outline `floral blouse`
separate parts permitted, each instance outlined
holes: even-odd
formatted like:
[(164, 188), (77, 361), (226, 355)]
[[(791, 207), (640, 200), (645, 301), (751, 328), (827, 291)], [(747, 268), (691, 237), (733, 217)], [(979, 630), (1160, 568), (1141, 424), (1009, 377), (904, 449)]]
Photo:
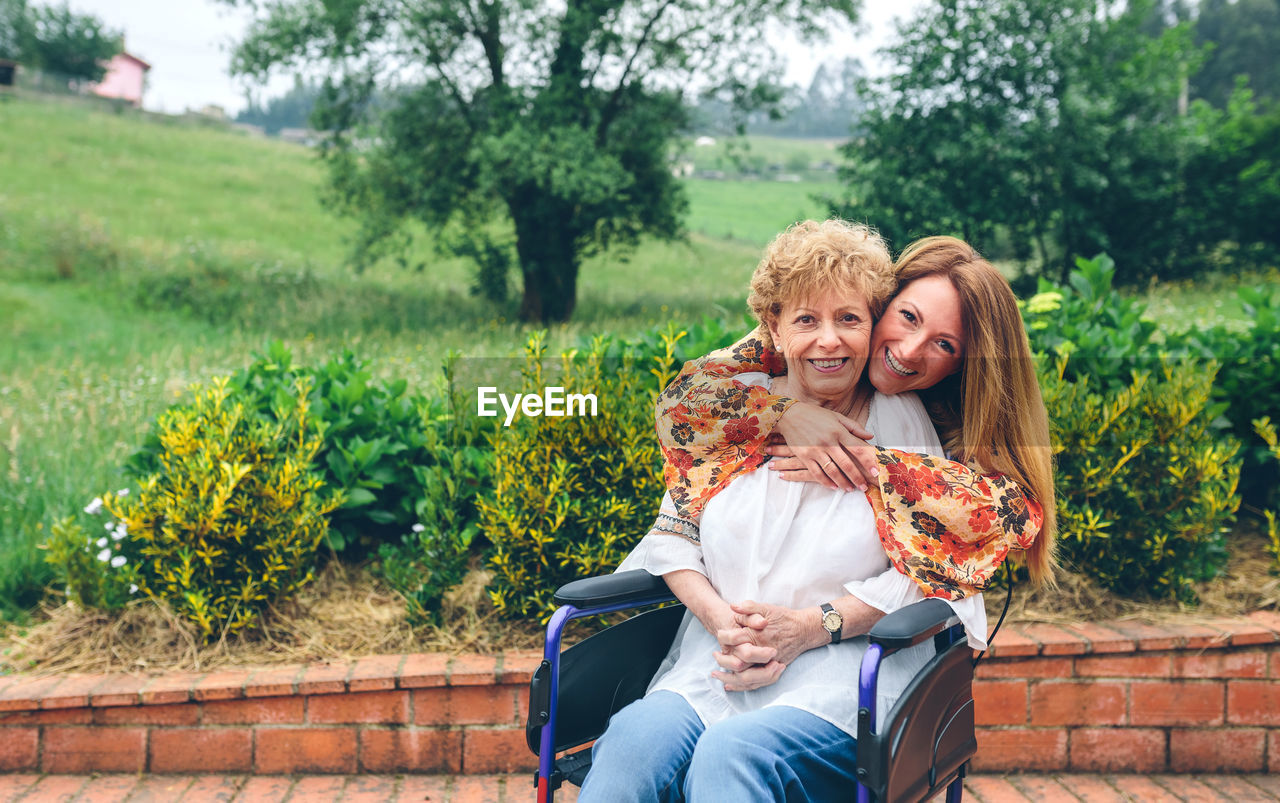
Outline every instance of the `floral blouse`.
[[(876, 448), (881, 467), (880, 484), (866, 491), (876, 515), (877, 534), (894, 567), (914, 580), (926, 596), (957, 600), (982, 592), (1011, 549), (1029, 549), (1043, 525), (1043, 508), (1014, 482), (999, 474), (983, 474), (980, 467), (913, 453)], [(775, 425), (794, 400), (773, 394), (762, 386), (746, 386), (734, 378), (747, 372), (785, 373), (785, 364), (777, 352), (767, 348), (756, 330), (733, 345), (688, 363), (657, 401), (657, 431), (664, 454), (664, 478), (679, 517), (693, 522), (707, 502), (734, 477), (757, 468), (769, 457), (762, 452)], [(662, 528), (679, 535), (675, 528)]]

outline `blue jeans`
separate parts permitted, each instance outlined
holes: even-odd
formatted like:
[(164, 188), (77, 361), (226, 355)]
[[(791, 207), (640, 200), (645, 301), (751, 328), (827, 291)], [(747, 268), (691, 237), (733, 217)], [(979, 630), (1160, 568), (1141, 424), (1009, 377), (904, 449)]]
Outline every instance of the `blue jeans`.
[(612, 717), (607, 730), (596, 742), (592, 750), (593, 764), (577, 799), (582, 803), (652, 803), (687, 800), (691, 803), (713, 803), (717, 801), (812, 801), (820, 803), (855, 799), (856, 741), (842, 730), (810, 713), (781, 705), (731, 717), (704, 729), (699, 717), (680, 695), (661, 690), (623, 708)]

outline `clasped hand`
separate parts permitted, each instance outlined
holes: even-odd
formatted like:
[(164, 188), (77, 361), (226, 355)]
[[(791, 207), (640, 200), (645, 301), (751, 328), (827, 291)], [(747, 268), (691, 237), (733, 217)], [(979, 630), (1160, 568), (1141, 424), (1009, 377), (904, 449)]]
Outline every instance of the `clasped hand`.
[(721, 649), (713, 655), (721, 670), (711, 674), (723, 683), (726, 691), (746, 691), (765, 687), (777, 681), (787, 666), (811, 646), (806, 637), (805, 624), (800, 611), (786, 607), (765, 605), (750, 600), (730, 605), (733, 619), (715, 632)]

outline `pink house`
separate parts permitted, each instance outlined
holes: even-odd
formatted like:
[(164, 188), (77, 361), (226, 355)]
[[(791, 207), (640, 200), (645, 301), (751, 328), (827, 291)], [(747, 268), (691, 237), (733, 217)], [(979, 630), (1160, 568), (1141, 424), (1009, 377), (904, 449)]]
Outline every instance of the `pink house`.
[(101, 97), (122, 99), (128, 101), (137, 108), (141, 106), (145, 83), (145, 74), (151, 68), (149, 64), (126, 52), (122, 52), (111, 58), (104, 79), (92, 89), (93, 93)]

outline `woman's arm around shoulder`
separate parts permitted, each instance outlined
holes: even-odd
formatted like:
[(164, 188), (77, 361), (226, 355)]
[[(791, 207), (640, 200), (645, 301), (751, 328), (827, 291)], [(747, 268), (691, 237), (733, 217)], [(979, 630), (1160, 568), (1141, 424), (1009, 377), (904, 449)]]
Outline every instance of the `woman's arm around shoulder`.
[(757, 329), (733, 345), (687, 363), (677, 377), (659, 396), (656, 403), (656, 427), (664, 458), (664, 479), (677, 509), (684, 516), (697, 515), (704, 503), (723, 486), (721, 478), (758, 465), (764, 458), (760, 451), (782, 414), (795, 400), (774, 394), (766, 386), (743, 384), (743, 375), (759, 372), (776, 376), (786, 371), (778, 354), (765, 346)]

